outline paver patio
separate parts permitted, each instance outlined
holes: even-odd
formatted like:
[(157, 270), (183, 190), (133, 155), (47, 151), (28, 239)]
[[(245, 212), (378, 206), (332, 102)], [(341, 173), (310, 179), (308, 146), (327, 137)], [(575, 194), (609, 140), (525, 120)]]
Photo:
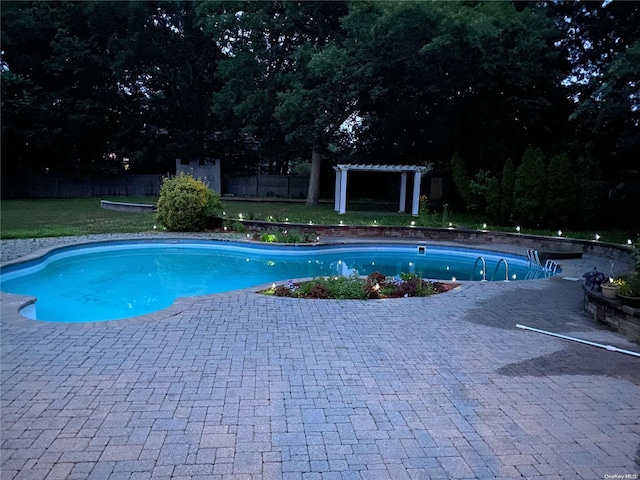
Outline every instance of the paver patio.
[[(583, 315), (581, 284), (558, 277), (541, 281), (477, 283), (434, 297), (369, 301), (315, 301), (268, 297), (245, 291), (182, 300), (158, 318), (88, 325), (17, 321), (4, 313), (1, 322), (1, 479), (315, 479), (542, 478), (635, 478), (640, 471), (640, 358), (516, 329), (516, 323), (634, 350), (640, 348)], [(581, 269), (592, 259), (587, 259), (574, 268)]]

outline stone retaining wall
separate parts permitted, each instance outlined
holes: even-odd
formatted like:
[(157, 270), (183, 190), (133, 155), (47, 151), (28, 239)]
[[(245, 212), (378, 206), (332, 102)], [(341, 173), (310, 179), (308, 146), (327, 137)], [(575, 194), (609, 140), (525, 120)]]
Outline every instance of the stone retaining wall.
[(592, 240), (581, 240), (557, 237), (548, 237), (514, 233), (460, 229), (455, 229), (423, 227), (381, 226), (314, 225), (248, 220), (241, 221), (249, 230), (261, 232), (271, 229), (294, 229), (303, 233), (315, 234), (322, 237), (375, 238), (426, 241), (432, 240), (443, 241), (457, 241), (482, 245), (498, 244), (518, 246), (528, 249), (534, 249), (539, 251), (588, 254), (626, 262), (630, 261), (630, 254), (633, 249), (629, 246), (605, 243)]
[(614, 330), (623, 334), (632, 342), (640, 343), (640, 309), (631, 307), (624, 305), (618, 300), (605, 298), (600, 292), (593, 291), (583, 286), (584, 294), (584, 308), (586, 313), (596, 320), (606, 325)]
[(156, 205), (150, 204), (129, 203), (123, 202), (116, 202), (104, 200), (101, 200), (101, 208), (110, 210), (123, 211), (140, 212), (145, 211), (154, 212), (157, 210)]

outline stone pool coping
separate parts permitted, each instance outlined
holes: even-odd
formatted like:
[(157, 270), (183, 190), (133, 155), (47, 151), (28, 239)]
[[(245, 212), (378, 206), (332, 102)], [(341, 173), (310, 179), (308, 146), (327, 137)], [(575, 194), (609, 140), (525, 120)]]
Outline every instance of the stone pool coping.
[[(264, 244), (247, 239), (243, 234), (210, 234), (182, 234), (158, 232), (151, 234), (125, 234), (91, 235), (75, 237), (62, 237), (43, 239), (4, 240), (0, 241), (3, 256), (11, 259), (0, 263), (1, 268), (37, 259), (58, 248), (81, 246), (104, 242), (134, 240), (204, 240), (231, 241), (252, 244)], [(306, 246), (351, 244), (356, 243), (370, 244), (375, 243), (415, 244), (446, 246), (485, 250), (526, 256), (526, 247), (521, 245), (492, 243), (484, 244), (473, 241), (446, 241), (433, 239), (360, 237), (325, 237), (320, 241)], [(124, 324), (153, 322), (179, 315), (200, 298), (210, 298), (231, 293), (248, 293), (258, 295), (257, 291), (270, 287), (273, 283), (268, 283), (234, 291), (193, 297), (178, 298), (167, 308), (147, 314), (123, 319), (95, 322), (79, 322), (74, 324), (88, 329), (100, 326), (120, 326)], [(35, 297), (0, 292), (0, 314), (3, 320), (17, 326), (32, 327), (40, 325), (70, 325), (64, 322), (46, 322), (29, 319), (20, 314), (20, 310), (36, 301)], [(561, 278), (581, 280), (582, 274), (595, 267), (600, 271), (608, 271), (612, 266), (607, 258), (587, 254), (581, 258), (561, 260)], [(630, 268), (630, 259), (626, 262), (616, 259), (616, 274), (626, 273)], [(457, 281), (462, 285), (448, 293), (466, 289), (472, 286), (482, 287), (483, 282)], [(537, 279), (526, 282), (540, 282), (548, 279)], [(288, 280), (276, 283), (286, 283)], [(404, 302), (409, 299), (399, 299)], [(617, 246), (609, 245), (612, 249)], [(622, 251), (629, 250), (622, 247)], [(386, 301), (395, 299), (382, 299)], [(291, 279), (297, 281), (303, 279)]]

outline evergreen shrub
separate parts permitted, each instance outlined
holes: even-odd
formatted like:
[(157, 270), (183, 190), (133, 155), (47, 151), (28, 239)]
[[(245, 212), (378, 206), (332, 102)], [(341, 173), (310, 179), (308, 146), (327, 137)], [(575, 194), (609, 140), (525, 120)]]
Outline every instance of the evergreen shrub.
[(194, 178), (190, 175), (182, 173), (172, 178), (165, 178), (161, 187), (157, 208), (157, 221), (171, 231), (201, 231), (211, 224), (222, 210), (222, 203), (218, 194), (209, 188), (201, 181)]

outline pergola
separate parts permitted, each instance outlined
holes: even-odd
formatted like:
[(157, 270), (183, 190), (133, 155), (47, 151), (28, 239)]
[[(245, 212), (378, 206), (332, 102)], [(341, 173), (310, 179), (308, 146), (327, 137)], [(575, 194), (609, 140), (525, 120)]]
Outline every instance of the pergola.
[(417, 217), (419, 209), (419, 203), (421, 175), (428, 168), (424, 166), (406, 165), (377, 165), (355, 164), (340, 164), (332, 168), (336, 171), (335, 190), (335, 210), (342, 214), (346, 212), (347, 186), (347, 175), (349, 171), (367, 171), (389, 173), (401, 173), (401, 178), (399, 208), (399, 213), (404, 213), (406, 208), (407, 176), (411, 171), (414, 175), (412, 207), (412, 215)]

